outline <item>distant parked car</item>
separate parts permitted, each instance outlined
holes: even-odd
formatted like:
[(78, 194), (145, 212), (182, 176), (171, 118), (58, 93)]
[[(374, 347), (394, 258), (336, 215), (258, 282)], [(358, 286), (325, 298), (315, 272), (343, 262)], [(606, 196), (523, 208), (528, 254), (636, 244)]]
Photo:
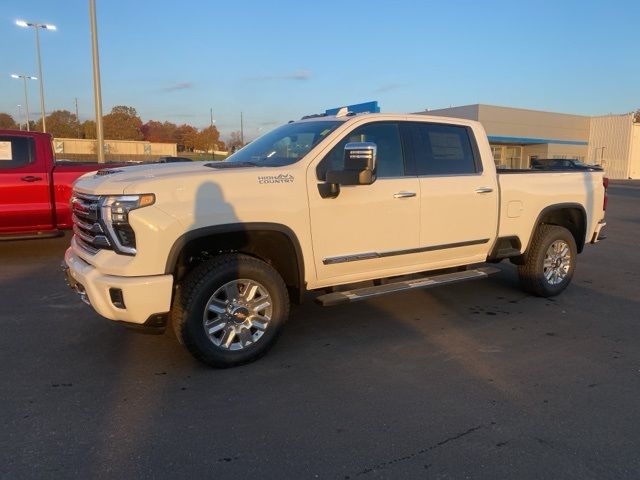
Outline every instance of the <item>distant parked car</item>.
[(158, 159), (158, 163), (164, 163), (185, 162), (189, 162), (193, 161), (191, 159), (186, 157), (170, 156), (163, 156)]
[(603, 170), (602, 166), (586, 164), (576, 159), (532, 159), (531, 164), (531, 168), (535, 170), (571, 170), (594, 171), (601, 171)]

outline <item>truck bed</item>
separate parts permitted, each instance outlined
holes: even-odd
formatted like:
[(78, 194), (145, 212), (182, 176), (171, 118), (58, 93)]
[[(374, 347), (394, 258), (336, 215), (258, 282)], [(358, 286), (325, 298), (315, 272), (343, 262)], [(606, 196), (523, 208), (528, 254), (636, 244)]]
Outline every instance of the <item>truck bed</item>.
[(539, 218), (549, 206), (562, 205), (580, 210), (586, 217), (585, 241), (589, 241), (593, 234), (598, 223), (604, 216), (604, 172), (575, 171), (521, 170), (498, 170), (498, 183), (500, 191), (499, 237), (519, 237), (523, 253), (529, 243), (532, 232), (531, 217)]

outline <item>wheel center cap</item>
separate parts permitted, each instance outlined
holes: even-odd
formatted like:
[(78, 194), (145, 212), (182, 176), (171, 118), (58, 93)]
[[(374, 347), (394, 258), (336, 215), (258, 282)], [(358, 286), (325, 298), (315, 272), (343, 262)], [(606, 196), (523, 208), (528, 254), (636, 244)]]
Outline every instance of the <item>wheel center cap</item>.
[(242, 306), (235, 306), (231, 307), (229, 314), (230, 313), (236, 323), (242, 323), (246, 320), (249, 315), (249, 311), (246, 307)]

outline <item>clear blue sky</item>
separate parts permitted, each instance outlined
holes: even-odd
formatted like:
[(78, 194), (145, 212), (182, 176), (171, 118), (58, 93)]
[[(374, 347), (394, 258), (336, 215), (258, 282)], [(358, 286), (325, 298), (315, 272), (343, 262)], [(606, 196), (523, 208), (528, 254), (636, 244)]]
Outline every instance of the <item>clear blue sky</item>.
[[(97, 0), (104, 111), (120, 104), (134, 106), (143, 118), (191, 123), (199, 127), (208, 125), (210, 106), (222, 134), (239, 129), (240, 110), (244, 112), (247, 137), (253, 137), (287, 120), (346, 104), (378, 99), (383, 111), (407, 112), (474, 103), (485, 103), (589, 115), (627, 112), (640, 107), (640, 0), (432, 1), (325, 0), (321, 2), (291, 1)], [(16, 18), (56, 24), (57, 32), (41, 31), (47, 109), (73, 109), (74, 96), (79, 100), (81, 120), (93, 116), (90, 37), (87, 0), (2, 0), (0, 15), (0, 111), (15, 114), (17, 103), (23, 103), (21, 83), (9, 77), (11, 73), (37, 74), (33, 30), (16, 27)], [(37, 83), (31, 82), (31, 111), (38, 111)]]

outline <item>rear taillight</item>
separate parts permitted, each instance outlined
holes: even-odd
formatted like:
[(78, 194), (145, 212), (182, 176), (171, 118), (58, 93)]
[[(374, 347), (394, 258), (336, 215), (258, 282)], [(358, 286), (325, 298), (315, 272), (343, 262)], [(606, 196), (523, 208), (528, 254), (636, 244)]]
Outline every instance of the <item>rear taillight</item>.
[(607, 191), (609, 184), (609, 180), (607, 177), (603, 177), (604, 196), (603, 205), (603, 211), (605, 211), (607, 207), (608, 199)]

